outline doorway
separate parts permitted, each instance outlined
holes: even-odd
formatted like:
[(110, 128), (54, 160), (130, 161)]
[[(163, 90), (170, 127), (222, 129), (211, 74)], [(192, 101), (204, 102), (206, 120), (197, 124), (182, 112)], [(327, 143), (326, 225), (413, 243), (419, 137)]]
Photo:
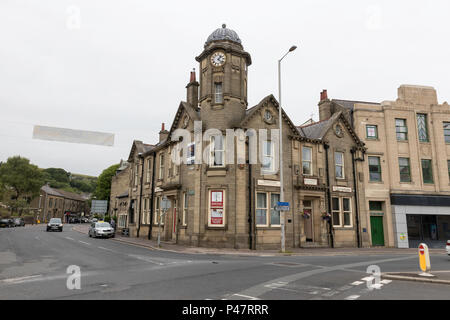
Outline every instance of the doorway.
[(371, 227), (372, 245), (375, 246), (385, 246), (384, 237), (383, 220), (383, 216), (371, 216), (370, 219)]
[(314, 241), (313, 236), (314, 238), (313, 227), (313, 210), (312, 201), (310, 200), (304, 200), (303, 203), (303, 218), (305, 230), (306, 241), (308, 242), (312, 242)]

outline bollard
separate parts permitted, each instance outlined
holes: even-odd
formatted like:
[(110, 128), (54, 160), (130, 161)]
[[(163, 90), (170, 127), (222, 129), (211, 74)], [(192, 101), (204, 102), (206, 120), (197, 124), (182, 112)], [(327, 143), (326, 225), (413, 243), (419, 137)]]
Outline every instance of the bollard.
[(420, 276), (431, 277), (435, 277), (429, 272), (431, 271), (431, 267), (429, 253), (428, 247), (426, 244), (422, 243), (419, 246), (418, 250), (419, 254), (419, 266), (421, 270), (424, 273), (419, 274)]

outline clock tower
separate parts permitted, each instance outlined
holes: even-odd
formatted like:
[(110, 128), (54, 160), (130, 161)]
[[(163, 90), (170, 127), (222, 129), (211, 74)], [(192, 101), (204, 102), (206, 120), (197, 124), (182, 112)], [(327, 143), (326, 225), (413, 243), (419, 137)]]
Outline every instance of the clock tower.
[(225, 24), (210, 35), (205, 43), (203, 52), (196, 59), (200, 65), (200, 83), (199, 102), (202, 121), (205, 122), (207, 128), (227, 129), (236, 127), (244, 117), (247, 109), (247, 67), (251, 65), (251, 59), (250, 54), (244, 51), (241, 41), (236, 32), (227, 28)]

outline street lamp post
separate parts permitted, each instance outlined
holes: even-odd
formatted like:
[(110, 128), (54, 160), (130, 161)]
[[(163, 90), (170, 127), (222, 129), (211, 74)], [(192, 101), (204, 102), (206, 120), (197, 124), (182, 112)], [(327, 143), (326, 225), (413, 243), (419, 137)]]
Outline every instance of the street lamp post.
[[(292, 46), (286, 54), (284, 54), (282, 58), (278, 60), (278, 78), (279, 100), (279, 159), (280, 181), (280, 202), (284, 202), (284, 189), (283, 172), (283, 162), (282, 139), (282, 113), (281, 90), (281, 62), (289, 53), (293, 51), (298, 47)], [(285, 253), (285, 211), (280, 211), (281, 229), (281, 251)]]

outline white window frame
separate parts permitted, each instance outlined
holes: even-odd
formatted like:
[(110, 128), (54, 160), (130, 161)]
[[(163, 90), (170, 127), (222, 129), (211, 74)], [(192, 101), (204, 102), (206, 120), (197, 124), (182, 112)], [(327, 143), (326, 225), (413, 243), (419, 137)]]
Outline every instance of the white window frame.
[[(344, 152), (336, 151), (335, 150), (335, 155), (334, 159), (335, 165), (335, 178), (338, 179), (345, 179), (345, 156)], [(341, 154), (342, 156), (342, 164), (338, 164), (336, 160), (336, 156), (337, 154)], [(338, 166), (342, 167), (342, 177), (338, 177), (337, 174), (337, 170), (336, 170)]]
[[(187, 155), (186, 164), (189, 165), (195, 164), (195, 142), (191, 142), (193, 143), (189, 143), (187, 147)], [(191, 155), (191, 151), (192, 149), (193, 153)]]
[[(312, 176), (313, 174), (313, 163), (312, 158), (313, 148), (311, 147), (303, 146), (302, 149), (302, 174), (305, 176)], [(303, 163), (305, 162), (309, 163), (310, 173), (308, 174), (305, 173), (303, 169)], [(304, 158), (305, 154), (304, 150), (306, 149), (309, 149), (310, 151), (310, 158), (309, 160)]]
[[(278, 196), (280, 200), (280, 193), (278, 192), (272, 192), (256, 191), (255, 194), (256, 203), (255, 204), (255, 220), (256, 218), (256, 210), (265, 210), (266, 212), (266, 223), (264, 224), (256, 224), (256, 227), (272, 227), (276, 228), (281, 226), (281, 214), (280, 217), (280, 224), (272, 224), (271, 219), (271, 212), (273, 209), (271, 206), (272, 199), (272, 195), (278, 195)], [(265, 194), (266, 200), (266, 208), (258, 207), (258, 202), (257, 200), (258, 194)]]
[[(161, 208), (161, 202), (162, 198), (161, 196), (157, 196), (156, 198), (155, 205), (155, 210), (154, 221), (153, 221), (155, 225), (159, 225), (159, 215), (162, 209)], [(165, 225), (164, 224), (164, 215), (161, 219), (161, 226)]]
[[(262, 173), (265, 174), (273, 174), (274, 168), (274, 160), (275, 148), (275, 144), (270, 140), (266, 140), (263, 144), (263, 155), (263, 162), (261, 165)], [(265, 159), (271, 159), (270, 162), (270, 166), (267, 168), (263, 166), (265, 161)], [(270, 154), (264, 152), (269, 150), (270, 149)], [(265, 147), (268, 145), (266, 144), (270, 144), (270, 148)]]
[[(223, 136), (221, 135), (219, 136), (211, 136), (210, 139), (210, 158), (209, 156), (210, 167), (214, 167), (221, 168), (225, 167), (225, 155), (226, 157), (225, 148), (225, 140)], [(222, 154), (222, 158), (223, 164), (221, 165), (216, 165), (214, 164), (215, 156), (216, 152), (221, 152)], [(215, 138), (217, 137), (221, 137), (222, 141), (222, 149), (220, 150), (216, 150), (215, 147)]]
[(127, 214), (119, 214), (118, 221), (118, 227), (121, 228), (125, 228), (126, 226), (127, 218)]
[(159, 154), (159, 178), (160, 180), (164, 180), (165, 170), (165, 156), (164, 152), (163, 152)]
[(134, 187), (136, 188), (138, 184), (138, 166), (136, 163), (134, 170), (135, 171), (134, 174)]
[[(267, 227), (269, 226), (268, 211), (269, 204), (268, 199), (268, 193), (266, 192), (256, 192), (256, 196), (255, 215), (255, 220), (256, 218), (256, 211), (259, 210), (265, 210), (266, 222), (265, 224), (262, 224), (256, 223), (257, 228), (258, 227)], [(266, 200), (266, 204), (264, 208), (260, 207), (258, 207), (258, 194), (262, 194), (264, 195)]]
[[(332, 203), (332, 221), (333, 227), (344, 228), (352, 228), (353, 226), (353, 222), (352, 211), (353, 213), (352, 206), (352, 199), (349, 197), (332, 197), (333, 200), (334, 198), (338, 199), (338, 202), (339, 206), (339, 210), (335, 210)], [(347, 212), (349, 215), (350, 220), (350, 224), (345, 226), (344, 221), (344, 216)], [(349, 203), (349, 209), (348, 211), (344, 211), (344, 199), (348, 199)], [(338, 213), (339, 219), (339, 224), (335, 224), (335, 222), (333, 218), (334, 217), (334, 213)]]
[[(226, 189), (215, 188), (213, 189), (209, 189), (208, 192), (208, 227), (216, 228), (221, 228), (225, 227), (226, 223)], [(224, 210), (223, 211), (223, 215), (222, 224), (211, 224), (211, 210), (215, 208)], [(221, 190), (222, 194), (222, 206), (217, 206), (211, 207), (211, 202), (212, 192), (216, 192)]]

